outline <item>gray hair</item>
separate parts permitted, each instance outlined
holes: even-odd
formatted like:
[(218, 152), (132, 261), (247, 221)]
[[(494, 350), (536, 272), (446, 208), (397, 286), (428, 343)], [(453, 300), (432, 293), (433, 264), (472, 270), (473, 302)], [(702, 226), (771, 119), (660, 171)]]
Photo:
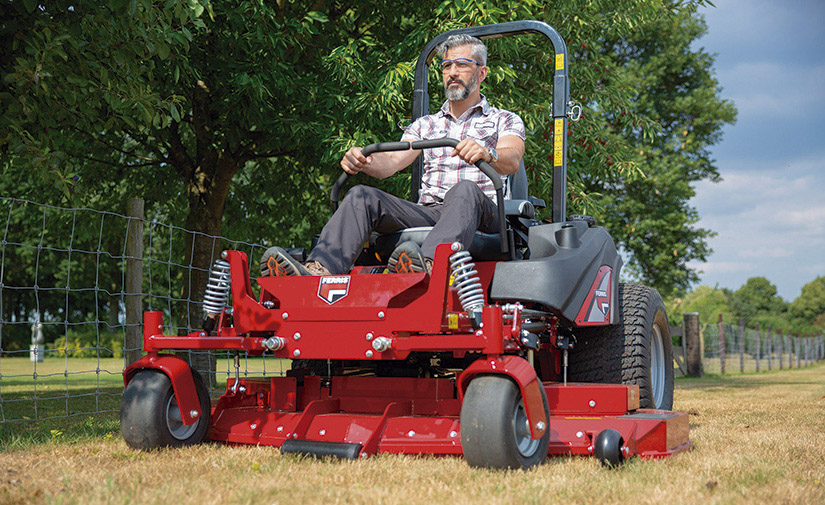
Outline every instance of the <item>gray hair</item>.
[(447, 52), (450, 48), (467, 45), (471, 45), (471, 54), (475, 60), (479, 62), (483, 65), (486, 65), (487, 59), (487, 47), (480, 39), (466, 34), (451, 35), (443, 42), (436, 47), (436, 52), (440, 59), (444, 59)]

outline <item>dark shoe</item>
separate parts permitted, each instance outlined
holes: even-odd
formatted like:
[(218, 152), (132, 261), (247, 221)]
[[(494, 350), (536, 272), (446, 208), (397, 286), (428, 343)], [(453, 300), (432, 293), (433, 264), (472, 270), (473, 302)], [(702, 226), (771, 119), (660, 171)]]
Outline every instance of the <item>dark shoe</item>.
[(390, 273), (419, 273), (424, 272), (429, 273), (428, 264), (420, 247), (415, 242), (407, 241), (397, 246), (391, 255), (388, 262), (388, 268)]
[(260, 262), (261, 276), (300, 276), (311, 275), (304, 267), (281, 247), (274, 246), (268, 249), (263, 255)]

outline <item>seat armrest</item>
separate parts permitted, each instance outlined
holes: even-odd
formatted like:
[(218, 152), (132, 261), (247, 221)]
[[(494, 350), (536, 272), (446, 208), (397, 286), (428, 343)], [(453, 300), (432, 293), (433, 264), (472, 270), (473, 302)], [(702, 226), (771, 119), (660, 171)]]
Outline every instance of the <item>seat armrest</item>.
[(528, 198), (535, 208), (541, 209), (546, 208), (546, 204), (544, 199), (538, 198), (534, 196), (529, 196)]
[(513, 216), (531, 219), (535, 217), (535, 207), (529, 200), (505, 200), (504, 205), (505, 215), (509, 217)]

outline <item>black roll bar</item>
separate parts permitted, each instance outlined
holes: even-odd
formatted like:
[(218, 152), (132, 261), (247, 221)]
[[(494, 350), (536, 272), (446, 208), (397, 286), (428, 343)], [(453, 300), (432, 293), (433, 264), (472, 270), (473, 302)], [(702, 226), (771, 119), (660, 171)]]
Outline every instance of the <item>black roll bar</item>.
[[(440, 34), (426, 44), (419, 57), (415, 69), (412, 117), (413, 121), (429, 113), (428, 77), (429, 67), (438, 45), (452, 35), (465, 34), (484, 39), (531, 33), (539, 33), (546, 36), (552, 44), (555, 55), (554, 61), (553, 102), (552, 113), (554, 129), (553, 209), (553, 222), (562, 222), (566, 221), (567, 157), (567, 133), (570, 96), (566, 45), (562, 37), (553, 27), (541, 21), (525, 20), (475, 27), (457, 29)], [(417, 202), (422, 173), (422, 162), (419, 157), (412, 163), (411, 200)]]

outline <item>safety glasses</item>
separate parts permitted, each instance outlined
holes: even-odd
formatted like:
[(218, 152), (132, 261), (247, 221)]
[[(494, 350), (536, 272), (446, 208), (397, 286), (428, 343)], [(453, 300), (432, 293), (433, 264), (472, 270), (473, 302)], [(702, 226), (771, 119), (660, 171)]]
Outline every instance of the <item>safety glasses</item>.
[(475, 65), (478, 66), (482, 66), (481, 63), (471, 59), (465, 58), (458, 58), (454, 59), (445, 59), (441, 60), (440, 65), (443, 72), (449, 71), (454, 64), (457, 69), (461, 71), (466, 70), (471, 68)]

